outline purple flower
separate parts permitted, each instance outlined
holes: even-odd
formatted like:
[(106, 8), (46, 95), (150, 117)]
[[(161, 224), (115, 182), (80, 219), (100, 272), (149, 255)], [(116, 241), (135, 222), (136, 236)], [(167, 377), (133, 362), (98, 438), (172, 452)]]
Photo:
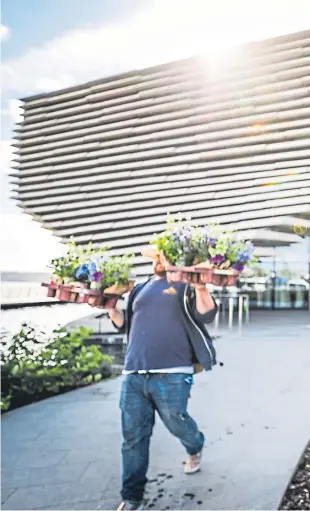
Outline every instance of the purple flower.
[(211, 262), (215, 264), (221, 264), (225, 261), (225, 257), (219, 254), (211, 258)]
[(241, 262), (237, 262), (233, 264), (232, 267), (236, 270), (240, 272), (242, 272), (244, 270), (244, 266)]
[(92, 281), (96, 282), (100, 282), (103, 279), (104, 275), (102, 272), (99, 272), (97, 271), (93, 273), (92, 277)]

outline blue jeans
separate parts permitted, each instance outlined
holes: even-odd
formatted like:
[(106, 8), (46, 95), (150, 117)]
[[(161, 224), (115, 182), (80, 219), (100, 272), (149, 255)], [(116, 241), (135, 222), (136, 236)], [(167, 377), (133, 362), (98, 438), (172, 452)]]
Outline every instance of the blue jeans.
[(123, 471), (121, 496), (125, 500), (139, 501), (143, 499), (144, 489), (147, 482), (146, 476), (149, 460), (149, 446), (155, 419), (155, 409), (167, 428), (172, 434), (180, 439), (188, 454), (192, 455), (196, 454), (202, 449), (204, 442), (204, 436), (198, 429), (197, 425), (187, 412), (187, 405), (194, 376), (179, 373), (141, 374), (136, 373), (125, 376), (123, 381), (120, 402), (120, 406), (122, 414), (122, 430), (123, 438), (122, 453)]

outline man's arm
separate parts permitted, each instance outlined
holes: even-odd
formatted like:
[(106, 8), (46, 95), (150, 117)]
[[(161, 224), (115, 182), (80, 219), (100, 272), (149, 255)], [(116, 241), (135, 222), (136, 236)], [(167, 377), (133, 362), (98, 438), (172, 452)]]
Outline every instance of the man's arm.
[(216, 315), (218, 308), (213, 298), (208, 290), (205, 285), (197, 284), (192, 284), (195, 290), (196, 300), (195, 308), (194, 312), (197, 319), (204, 323), (209, 323), (213, 321)]
[(110, 319), (115, 326), (119, 329), (123, 329), (125, 321), (124, 315), (124, 311), (116, 308), (112, 309), (108, 309), (107, 311), (109, 315)]

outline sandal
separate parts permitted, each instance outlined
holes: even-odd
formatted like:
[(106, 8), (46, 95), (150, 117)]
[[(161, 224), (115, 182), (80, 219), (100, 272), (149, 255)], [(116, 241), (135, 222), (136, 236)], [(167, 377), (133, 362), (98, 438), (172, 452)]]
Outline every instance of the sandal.
[(144, 509), (142, 501), (138, 502), (130, 501), (123, 501), (119, 506), (117, 509), (117, 511), (123, 511), (128, 510), (132, 511), (137, 510), (142, 510)]
[(201, 449), (197, 454), (193, 455), (189, 455), (185, 463), (184, 470), (185, 474), (193, 474), (199, 471), (202, 457), (203, 449)]

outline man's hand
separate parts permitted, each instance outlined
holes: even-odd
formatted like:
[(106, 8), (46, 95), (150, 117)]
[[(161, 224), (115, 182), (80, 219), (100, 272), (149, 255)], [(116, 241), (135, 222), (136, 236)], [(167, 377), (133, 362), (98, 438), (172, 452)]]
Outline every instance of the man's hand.
[(124, 324), (124, 311), (116, 308), (112, 309), (109, 309), (107, 310), (110, 318), (113, 323), (115, 323), (118, 328), (122, 328)]
[(204, 284), (191, 283), (191, 287), (195, 288), (196, 298), (196, 307), (197, 311), (201, 314), (205, 314), (210, 311), (214, 309), (215, 307), (214, 301), (209, 291)]
[(195, 288), (195, 290), (200, 291), (208, 291), (208, 290), (205, 285), (206, 284), (194, 283), (190, 283), (191, 287)]

